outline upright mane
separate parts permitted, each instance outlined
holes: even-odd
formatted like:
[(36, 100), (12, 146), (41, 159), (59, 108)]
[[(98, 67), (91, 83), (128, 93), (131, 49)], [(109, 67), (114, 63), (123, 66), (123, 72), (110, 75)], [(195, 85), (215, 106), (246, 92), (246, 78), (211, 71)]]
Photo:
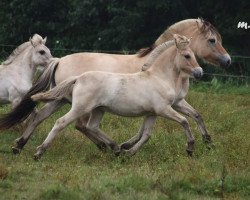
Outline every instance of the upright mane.
[(142, 67), (142, 71), (144, 71), (151, 67), (154, 62), (159, 56), (160, 55), (167, 49), (175, 44), (175, 41), (174, 40), (170, 40), (170, 41), (165, 42), (157, 46), (150, 54), (146, 62), (147, 63), (144, 63)]
[[(197, 18), (199, 19), (189, 19), (183, 20), (172, 25), (165, 30), (150, 47), (144, 48), (139, 50), (137, 54), (138, 57), (143, 57), (147, 55), (159, 45), (173, 38), (173, 34), (178, 33), (178, 34), (182, 34), (181, 31), (186, 29), (190, 27), (190, 26), (194, 26), (198, 28), (199, 29), (201, 34), (207, 34), (211, 33), (216, 35), (217, 36), (219, 40), (221, 40), (221, 36), (215, 27), (209, 22), (201, 18)], [(200, 23), (200, 27), (199, 25)]]
[(26, 42), (20, 45), (15, 49), (13, 51), (7, 59), (7, 60), (2, 63), (4, 65), (8, 65), (12, 63), (14, 59), (22, 53), (25, 49), (31, 45), (30, 42)]

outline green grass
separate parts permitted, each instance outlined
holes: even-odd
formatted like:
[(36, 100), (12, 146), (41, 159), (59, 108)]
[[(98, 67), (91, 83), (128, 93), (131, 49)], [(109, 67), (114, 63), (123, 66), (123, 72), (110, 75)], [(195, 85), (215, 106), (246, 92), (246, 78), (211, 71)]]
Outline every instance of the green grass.
[[(32, 157), (37, 146), (42, 143), (56, 119), (68, 110), (69, 106), (64, 107), (36, 129), (35, 133), (20, 155), (12, 155), (10, 147), (13, 142), (23, 131), (20, 127), (5, 131), (0, 134), (0, 199), (38, 199), (45, 200), (60, 199), (64, 200), (73, 199), (151, 199), (219, 199), (223, 197), (227, 199), (250, 199), (250, 125), (249, 121), (250, 111), (250, 101), (249, 88), (243, 87), (238, 90), (227, 88), (228, 93), (222, 87), (218, 89), (202, 85), (204, 86), (194, 86), (186, 100), (197, 109), (202, 115), (215, 144), (216, 148), (209, 151), (203, 144), (196, 124), (189, 119), (196, 141), (195, 157), (191, 159), (186, 156), (185, 149), (186, 142), (182, 128), (175, 122), (159, 118), (155, 126), (153, 135), (149, 141), (135, 156), (128, 158), (124, 156), (116, 157), (110, 152), (101, 152), (71, 125), (60, 134), (46, 152), (40, 161), (36, 162)], [(138, 118), (123, 118), (106, 114), (101, 127), (119, 143), (131, 138), (139, 129), (142, 119)], [(1, 108), (1, 113), (7, 112), (9, 108), (5, 106)]]

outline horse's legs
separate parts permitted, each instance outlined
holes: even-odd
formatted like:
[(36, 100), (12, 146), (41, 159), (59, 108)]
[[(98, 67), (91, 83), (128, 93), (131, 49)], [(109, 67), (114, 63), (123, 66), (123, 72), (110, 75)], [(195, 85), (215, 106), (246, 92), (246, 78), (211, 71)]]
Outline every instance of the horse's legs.
[(198, 125), (199, 128), (203, 138), (203, 141), (207, 144), (211, 144), (212, 142), (211, 137), (208, 133), (202, 118), (200, 114), (190, 105), (184, 100), (184, 99), (180, 101), (175, 105), (173, 107), (174, 109), (190, 117), (194, 120), (195, 120)]
[[(143, 144), (144, 143), (149, 139), (150, 135), (149, 130), (152, 130), (154, 124), (156, 119), (156, 116), (146, 116), (144, 119), (143, 124), (142, 124), (140, 129), (138, 133), (139, 134), (137, 134), (133, 137), (127, 141), (121, 144), (121, 150), (125, 149), (126, 150), (130, 149), (133, 146), (139, 141), (140, 141), (144, 131), (147, 131), (147, 134), (144, 135), (148, 135), (148, 139), (142, 139), (144, 140)], [(138, 145), (138, 148), (136, 147), (134, 148), (138, 149), (140, 147)]]
[[(124, 143), (122, 144), (126, 146), (124, 147), (127, 147), (132, 144), (133, 146), (128, 150), (127, 149), (123, 147), (124, 151), (130, 155), (131, 156), (135, 154), (140, 148), (142, 145), (148, 141), (152, 133), (153, 125), (155, 124), (156, 116), (149, 116), (145, 117), (145, 118), (139, 134), (128, 141), (132, 143)], [(135, 138), (138, 140), (130, 141), (134, 138)], [(122, 147), (121, 145), (121, 149), (122, 151)], [(128, 144), (130, 145), (127, 145)]]
[(13, 153), (15, 154), (20, 153), (22, 149), (29, 139), (32, 134), (34, 130), (41, 122), (47, 118), (59, 108), (67, 102), (65, 101), (59, 100), (61, 101), (55, 101), (48, 103), (40, 110), (36, 113), (32, 113), (33, 116), (32, 117), (28, 117), (30, 118), (27, 124), (27, 127), (25, 131), (20, 138), (16, 139), (16, 145), (13, 147), (12, 148)]
[(184, 128), (187, 139), (187, 148), (186, 150), (189, 156), (193, 156), (192, 155), (194, 148), (194, 142), (195, 140), (193, 136), (188, 122), (187, 119), (174, 110), (171, 106), (168, 106), (164, 111), (160, 111), (158, 114), (163, 117), (168, 118), (177, 122), (182, 125), (183, 129)]
[(105, 142), (104, 142), (99, 138), (95, 137), (95, 135), (91, 134), (87, 128), (86, 127), (88, 122), (90, 118), (90, 115), (88, 114), (85, 116), (81, 116), (83, 117), (78, 118), (75, 126), (76, 129), (81, 132), (86, 136), (93, 142), (95, 143), (98, 148), (102, 150), (106, 148), (106, 146)]
[(116, 142), (109, 137), (102, 131), (100, 130), (99, 126), (104, 114), (104, 112), (98, 109), (94, 109), (91, 114), (91, 116), (87, 124), (86, 128), (88, 133), (94, 136), (100, 141), (100, 140), (106, 144), (107, 147), (108, 145), (115, 154), (119, 154), (120, 153), (120, 149)]
[(41, 157), (44, 152), (45, 152), (49, 145), (57, 134), (58, 134), (58, 132), (65, 128), (68, 124), (72, 122), (78, 118), (83, 114), (81, 114), (82, 112), (78, 110), (80, 109), (71, 108), (71, 110), (62, 117), (56, 120), (56, 121), (52, 129), (49, 133), (45, 140), (41, 145), (37, 147), (37, 151), (34, 155), (34, 159), (37, 160)]

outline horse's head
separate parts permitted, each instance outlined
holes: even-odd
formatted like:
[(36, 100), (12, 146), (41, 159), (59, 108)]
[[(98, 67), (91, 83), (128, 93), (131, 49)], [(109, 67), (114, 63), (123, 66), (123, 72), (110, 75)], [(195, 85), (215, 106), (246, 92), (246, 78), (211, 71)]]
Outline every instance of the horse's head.
[(221, 37), (219, 33), (214, 26), (210, 23), (202, 19), (198, 18), (199, 19), (189, 19), (178, 22), (169, 27), (166, 31), (160, 35), (153, 45), (148, 48), (140, 50), (137, 56), (142, 57), (146, 55), (159, 45), (167, 41), (172, 40), (173, 34), (177, 34), (184, 35), (189, 37), (193, 37), (192, 44), (191, 42), (190, 47), (197, 56), (198, 57), (214, 65), (225, 67), (229, 66), (231, 63), (231, 59), (229, 55), (223, 47), (222, 45), (222, 41)]
[(189, 46), (190, 46), (191, 38), (189, 40), (187, 37), (178, 35), (179, 34), (174, 34), (173, 37), (174, 37), (175, 43), (177, 50), (177, 54), (175, 58), (175, 64), (179, 69), (180, 71), (184, 72), (189, 75), (193, 75), (195, 78), (199, 78), (203, 75), (203, 71), (201, 67), (199, 65), (197, 61), (193, 52)]
[(198, 30), (195, 35), (193, 35), (194, 39), (192, 42), (192, 48), (198, 57), (203, 59), (208, 62), (214, 65), (225, 67), (228, 67), (231, 63), (231, 59), (229, 55), (222, 45), (222, 40), (220, 35), (213, 25), (212, 25), (208, 22), (202, 19), (197, 19), (196, 21), (196, 25), (198, 28)]
[(36, 34), (31, 38), (30, 39), (30, 43), (31, 43), (33, 48), (32, 55), (32, 61), (35, 66), (39, 66), (38, 65), (42, 66), (46, 66), (49, 62), (52, 57), (50, 50), (45, 45), (47, 39), (45, 36), (44, 40), (40, 35)]

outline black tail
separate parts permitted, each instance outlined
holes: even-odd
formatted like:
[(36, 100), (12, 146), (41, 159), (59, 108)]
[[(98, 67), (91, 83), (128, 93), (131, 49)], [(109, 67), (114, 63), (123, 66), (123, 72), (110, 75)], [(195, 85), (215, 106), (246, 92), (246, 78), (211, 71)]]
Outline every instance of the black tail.
[(54, 82), (54, 77), (55, 71), (59, 62), (59, 59), (54, 59), (50, 64), (44, 71), (37, 81), (36, 81), (32, 87), (28, 92), (22, 99), (22, 100), (19, 105), (14, 108), (11, 112), (3, 115), (0, 119), (0, 130), (8, 129), (17, 124), (24, 121), (32, 112), (36, 106), (37, 104), (36, 102), (32, 101), (31, 96), (39, 92), (41, 92), (49, 89), (50, 85), (55, 83)]

